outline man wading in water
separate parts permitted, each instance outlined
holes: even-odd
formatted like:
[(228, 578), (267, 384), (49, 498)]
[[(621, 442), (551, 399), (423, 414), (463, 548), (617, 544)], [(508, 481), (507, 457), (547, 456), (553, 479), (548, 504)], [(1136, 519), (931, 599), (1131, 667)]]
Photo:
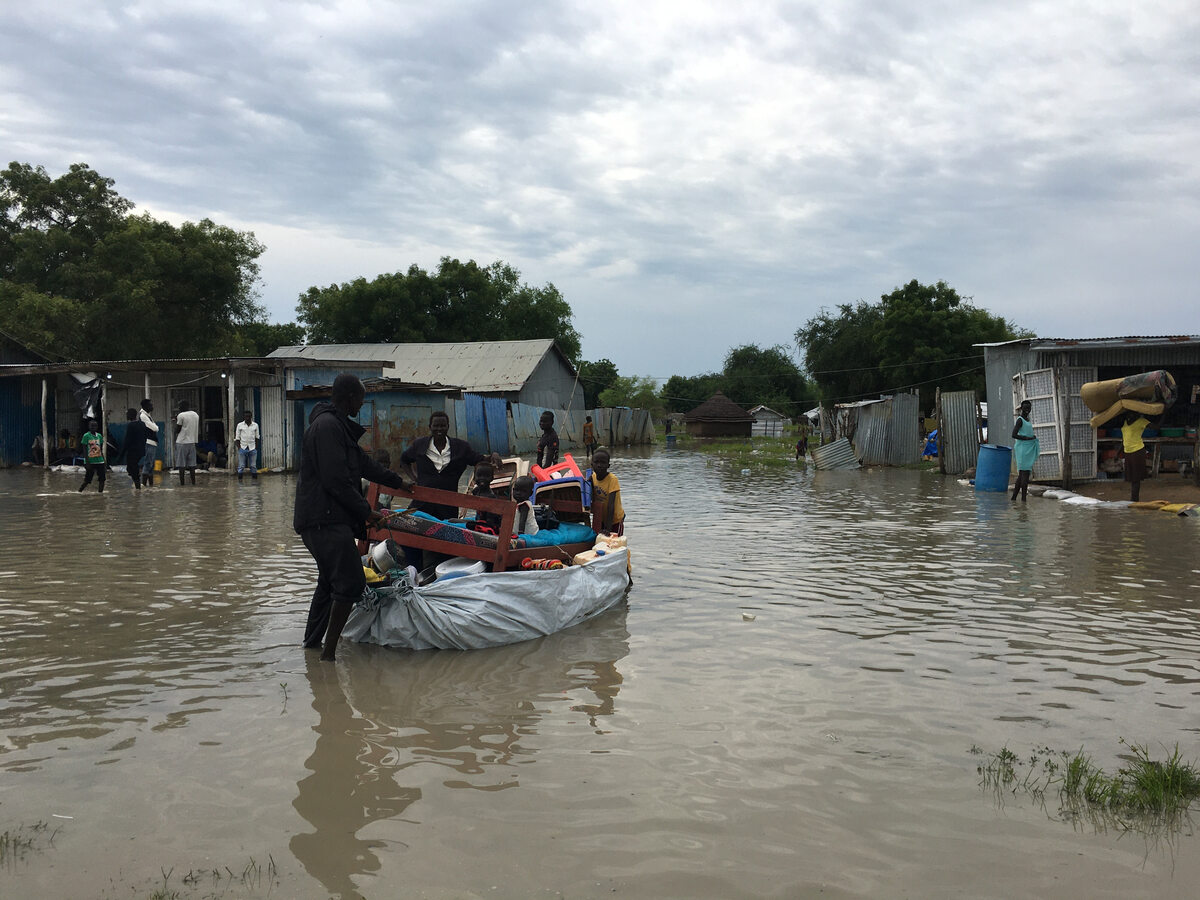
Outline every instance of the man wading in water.
[(400, 475), (379, 465), (357, 444), (365, 429), (353, 420), (363, 405), (366, 390), (356, 376), (340, 373), (333, 383), (331, 400), (318, 403), (311, 412), (302, 443), (302, 454), (294, 513), (293, 526), (318, 565), (318, 580), (310, 605), (303, 646), (308, 649), (320, 649), (325, 636), (321, 660), (334, 661), (337, 642), (354, 603), (361, 597), (366, 583), (355, 539), (365, 539), (367, 526), (380, 522), (381, 514), (372, 510), (361, 492), (361, 479), (403, 490), (408, 485)]

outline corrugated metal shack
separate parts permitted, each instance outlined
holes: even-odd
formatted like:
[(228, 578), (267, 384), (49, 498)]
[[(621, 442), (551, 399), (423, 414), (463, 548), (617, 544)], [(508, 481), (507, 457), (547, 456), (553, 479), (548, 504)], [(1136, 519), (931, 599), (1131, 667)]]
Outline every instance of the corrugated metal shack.
[(975, 391), (939, 392), (938, 434), (939, 470), (947, 474), (961, 474), (977, 464), (980, 443), (981, 411)]
[[(583, 410), (583, 392), (575, 370), (551, 339), (526, 341), (309, 345), (279, 348), (272, 355), (296, 355), (314, 362), (314, 367), (294, 374), (289, 395), (300, 401), (327, 395), (332, 380), (342, 369), (320, 362), (330, 358), (377, 359), (395, 364), (387, 383), (372, 384), (367, 373), (358, 373), (368, 385), (368, 402), (373, 405), (360, 419), (374, 434), (375, 446), (404, 447), (414, 437), (428, 433), (428, 416), (436, 409), (450, 416), (452, 435), (468, 441), (480, 451), (523, 454), (534, 452), (542, 432), (538, 421), (545, 410), (553, 412), (562, 450), (580, 447), (585, 416), (592, 415), (598, 442), (610, 447), (653, 442), (655, 431), (648, 411), (623, 408)], [(301, 410), (295, 415), (298, 422), (306, 421), (307, 411)]]
[[(281, 357), (229, 357), (225, 358), (92, 361), (0, 366), (0, 460), (0, 466), (14, 466), (28, 459), (34, 437), (42, 433), (44, 408), (46, 437), (52, 447), (59, 431), (66, 429), (76, 441), (81, 433), (81, 414), (75, 397), (73, 373), (91, 373), (97, 382), (100, 406), (106, 411), (103, 427), (118, 446), (123, 441), (127, 408), (136, 407), (149, 396), (165, 440), (159, 439), (159, 459), (172, 460), (174, 428), (165, 427), (181, 400), (186, 400), (201, 416), (201, 440), (227, 443), (226, 434), (231, 436), (243, 410), (251, 409), (262, 433), (259, 466), (271, 468), (287, 466), (294, 433), (292, 407), (285, 399), (284, 385), (297, 370), (315, 365), (312, 360)], [(373, 366), (375, 375), (391, 364), (345, 358), (321, 363), (349, 368)]]
[[(414, 384), (398, 379), (377, 378), (364, 380), (366, 397), (357, 419), (367, 431), (359, 444), (365, 449), (386, 448), (394, 463), (414, 439), (428, 434), (429, 417), (435, 412), (443, 412), (449, 417), (450, 435), (467, 441), (479, 452), (497, 452), (503, 455), (534, 453), (541, 434), (540, 417), (549, 407), (509, 402), (501, 398), (460, 391), (459, 386)], [(599, 444), (610, 447), (651, 442), (655, 434), (649, 411), (624, 408), (585, 410), (548, 409), (555, 414), (555, 425), (560, 437), (560, 449), (564, 451), (580, 446), (585, 415), (591, 415)], [(287, 398), (297, 404), (293, 418), (298, 429), (291, 445), (298, 449), (290, 465), (299, 466), (300, 437), (315, 403), (330, 396), (331, 385), (314, 385), (287, 392)]]
[[(1107, 437), (1098, 438), (1087, 422), (1091, 415), (1079, 398), (1079, 386), (1089, 381), (1100, 381), (1161, 369), (1173, 373), (1180, 396), (1164, 417), (1163, 426), (1196, 426), (1200, 418), (1200, 335), (1134, 336), (1083, 339), (1031, 338), (994, 344), (983, 344), (989, 417), (988, 426), (991, 443), (1010, 445), (1017, 400), (1016, 391), (1024, 391), (1034, 404), (1034, 427), (1054, 425), (1051, 447), (1043, 439), (1042, 456), (1034, 470), (1035, 480), (1067, 483), (1096, 477), (1097, 449), (1119, 446), (1119, 439)], [(1155, 456), (1178, 454), (1182, 458), (1195, 458), (1198, 446), (1194, 438), (1154, 438)]]
[[(270, 356), (296, 357), (315, 361), (349, 359), (391, 361), (393, 366), (387, 375), (410, 385), (456, 386), (462, 391), (552, 410), (580, 410), (583, 404), (583, 391), (578, 382), (578, 373), (552, 340), (540, 340), (443, 343), (402, 343), (301, 345), (277, 348)], [(288, 385), (289, 389), (300, 389), (307, 385), (328, 385), (341, 370), (331, 366), (296, 373), (305, 380)], [(381, 374), (377, 371), (368, 373), (354, 372), (364, 378)]]
[(754, 420), (751, 432), (752, 436), (758, 436), (781, 437), (784, 432), (784, 427), (790, 424), (790, 420), (782, 414), (764, 405), (759, 405), (748, 411)]
[(836, 436), (847, 438), (852, 442), (857, 457), (864, 465), (905, 465), (919, 462), (921, 448), (919, 434), (919, 398), (913, 394), (899, 394), (877, 400), (868, 400), (835, 405), (832, 418)]

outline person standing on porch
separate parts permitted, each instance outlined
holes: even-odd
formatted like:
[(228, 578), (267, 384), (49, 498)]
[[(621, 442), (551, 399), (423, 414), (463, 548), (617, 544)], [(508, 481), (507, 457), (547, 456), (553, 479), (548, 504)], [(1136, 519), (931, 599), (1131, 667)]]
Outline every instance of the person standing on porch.
[(1145, 477), (1147, 468), (1146, 457), (1146, 449), (1143, 435), (1144, 431), (1150, 424), (1149, 420), (1131, 411), (1125, 413), (1125, 421), (1121, 427), (1124, 457), (1124, 480), (1130, 484), (1130, 500), (1136, 502), (1140, 500), (1140, 486)]
[(235, 446), (237, 450), (237, 477), (239, 482), (243, 480), (243, 472), (248, 469), (253, 480), (257, 480), (257, 445), (260, 435), (258, 423), (254, 422), (251, 410), (246, 410), (243, 415), (243, 419), (235, 428)]

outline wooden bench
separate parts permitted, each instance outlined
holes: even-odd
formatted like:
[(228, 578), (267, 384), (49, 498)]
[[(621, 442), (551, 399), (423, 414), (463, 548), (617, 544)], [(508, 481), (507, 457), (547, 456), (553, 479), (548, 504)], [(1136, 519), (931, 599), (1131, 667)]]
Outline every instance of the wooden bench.
[[(390, 488), (383, 489), (395, 498), (405, 498), (501, 515), (496, 548), (466, 545), (386, 527), (376, 527), (368, 530), (368, 542), (390, 540), (401, 546), (483, 561), (491, 564), (495, 573), (519, 567), (522, 559), (559, 559), (568, 562), (577, 554), (592, 548), (592, 542), (510, 549), (518, 504), (508, 499), (486, 498), (437, 489), (416, 486), (408, 491)], [(584, 520), (590, 513), (592, 530), (596, 530), (598, 513), (585, 509), (580, 501), (571, 499), (553, 499), (545, 503), (566, 521)], [(366, 498), (373, 510), (377, 508), (380, 485), (370, 484)], [(366, 545), (360, 541), (360, 553), (366, 553)]]

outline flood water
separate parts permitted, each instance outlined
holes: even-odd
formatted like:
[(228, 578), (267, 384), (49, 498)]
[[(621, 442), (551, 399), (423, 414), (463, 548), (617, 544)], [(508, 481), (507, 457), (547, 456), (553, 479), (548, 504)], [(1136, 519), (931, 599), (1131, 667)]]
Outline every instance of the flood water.
[(217, 474), (133, 494), (126, 477), (114, 474), (104, 495), (76, 493), (76, 476), (27, 470), (0, 471), (0, 833), (46, 822), (55, 835), (0, 865), (0, 897), (147, 897), (164, 886), (184, 897), (812, 897), (1196, 896), (1200, 860), (1191, 826), (1151, 837), (1060, 819), (1057, 804), (982, 790), (971, 749), (1085, 748), (1105, 768), (1117, 766), (1123, 738), (1200, 757), (1197, 519), (980, 494), (931, 473), (884, 469), (856, 472), (755, 469), (749, 476), (691, 451), (618, 453), (635, 579), (628, 605), (562, 634), (493, 651), (412, 653), (344, 643), (333, 666), (298, 647), (315, 569), (290, 525), (294, 480), (277, 474), (244, 484)]

